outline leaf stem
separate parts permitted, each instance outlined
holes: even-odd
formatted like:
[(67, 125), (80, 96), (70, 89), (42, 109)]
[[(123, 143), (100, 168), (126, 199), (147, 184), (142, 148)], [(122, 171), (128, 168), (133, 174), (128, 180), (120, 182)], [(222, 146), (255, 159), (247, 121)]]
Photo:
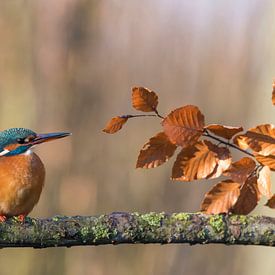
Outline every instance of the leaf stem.
[(127, 118), (128, 120), (128, 118), (143, 117), (157, 117), (157, 115), (155, 114), (136, 114), (134, 115), (123, 115), (119, 117), (123, 118)]
[(154, 109), (154, 111), (159, 118), (164, 119), (164, 117), (160, 115), (157, 109)]
[(240, 148), (234, 144), (230, 143), (229, 141), (225, 141), (217, 137), (212, 135), (205, 129), (204, 132), (203, 136), (211, 138), (221, 143), (231, 147), (244, 153), (254, 158), (255, 156), (251, 153), (245, 150)]

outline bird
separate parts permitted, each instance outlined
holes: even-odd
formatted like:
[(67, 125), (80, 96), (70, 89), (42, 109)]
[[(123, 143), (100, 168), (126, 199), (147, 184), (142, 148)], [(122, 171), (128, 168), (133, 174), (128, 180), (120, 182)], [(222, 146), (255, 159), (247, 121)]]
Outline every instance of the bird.
[(4, 222), (8, 218), (15, 216), (19, 219), (18, 220), (23, 222), (27, 216), (38, 202), (44, 185), (45, 177), (45, 168), (43, 163), (36, 153), (34, 153), (32, 149), (37, 145), (46, 142), (66, 137), (72, 134), (68, 132), (59, 132), (43, 134), (38, 134), (29, 129), (23, 128), (11, 128), (0, 132), (0, 222)]

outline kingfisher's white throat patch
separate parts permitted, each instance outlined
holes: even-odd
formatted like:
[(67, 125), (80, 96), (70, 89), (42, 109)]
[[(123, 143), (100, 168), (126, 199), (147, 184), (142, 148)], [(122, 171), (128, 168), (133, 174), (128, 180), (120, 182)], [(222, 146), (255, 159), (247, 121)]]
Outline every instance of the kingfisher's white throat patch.
[(10, 152), (9, 150), (5, 149), (4, 150), (0, 152), (0, 156), (3, 156)]
[[(0, 153), (0, 157), (3, 156), (4, 156), (9, 153), (10, 153), (10, 150), (6, 149), (2, 150)], [(32, 150), (30, 149), (29, 149), (23, 153), (21, 154), (26, 155), (31, 155), (32, 154)]]

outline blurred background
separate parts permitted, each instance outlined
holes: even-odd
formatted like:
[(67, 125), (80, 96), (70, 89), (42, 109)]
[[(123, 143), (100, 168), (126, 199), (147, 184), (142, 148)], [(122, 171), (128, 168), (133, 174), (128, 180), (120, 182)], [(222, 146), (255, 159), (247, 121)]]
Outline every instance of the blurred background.
[[(47, 0), (1, 0), (0, 8), (0, 128), (23, 127), (30, 128), (38, 132), (61, 131), (72, 131), (73, 137), (36, 147), (36, 151), (45, 163), (47, 174), (46, 184), (39, 203), (31, 214), (35, 217), (46, 217), (54, 215), (89, 215), (121, 211), (164, 211), (168, 212), (197, 211), (204, 194), (215, 182), (176, 183), (169, 180), (172, 161), (154, 170), (135, 170), (135, 163), (139, 150), (148, 139), (160, 130), (160, 120), (153, 118), (133, 119), (116, 135), (107, 135), (101, 131), (109, 119), (116, 115), (137, 113), (131, 108), (131, 87), (136, 85), (145, 86), (157, 92), (159, 96), (159, 112), (164, 115), (174, 108), (188, 104), (198, 105), (206, 117), (207, 123), (221, 123), (248, 128), (261, 123), (274, 123), (275, 108), (271, 104), (272, 81), (275, 74), (275, 2), (271, 0), (196, 0), (134, 0), (130, 1), (114, 0)], [(1, 249), (0, 254), (0, 274), (97, 274), (206, 274), (236, 274), (243, 275), (274, 274), (275, 264), (274, 248), (213, 245), (201, 246), (175, 245), (125, 245), (98, 247), (58, 248), (40, 250), (28, 249)], [(275, 212), (262, 206), (253, 212), (273, 216)]]

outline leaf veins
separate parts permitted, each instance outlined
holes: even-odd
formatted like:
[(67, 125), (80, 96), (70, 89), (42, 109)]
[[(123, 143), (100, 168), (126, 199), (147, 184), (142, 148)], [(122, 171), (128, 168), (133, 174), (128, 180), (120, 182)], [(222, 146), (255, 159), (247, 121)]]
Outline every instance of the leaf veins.
[(158, 97), (156, 93), (146, 88), (142, 87), (135, 87), (133, 88), (132, 89), (132, 106), (137, 110), (145, 112), (151, 112), (156, 111), (156, 110), (158, 103)]
[(227, 126), (216, 124), (211, 124), (209, 125), (208, 125), (204, 128), (206, 129), (218, 136), (222, 137), (229, 140), (235, 135), (240, 132), (244, 130), (243, 129), (242, 127), (235, 127)]
[(268, 166), (264, 166), (260, 171), (258, 177), (257, 183), (258, 185), (258, 189), (261, 195), (265, 196), (268, 198), (272, 197), (271, 188), (270, 170)]
[(245, 150), (249, 148), (258, 153), (264, 156), (273, 155), (275, 154), (275, 129), (274, 125), (270, 124), (264, 124), (258, 126), (254, 128), (249, 129), (246, 133), (242, 135), (238, 135), (238, 136), (234, 138), (234, 143), (240, 147), (240, 148)]
[(136, 168), (154, 168), (166, 162), (171, 157), (172, 157), (177, 147), (175, 144), (172, 144), (164, 132), (160, 132), (155, 136), (150, 139), (148, 143), (145, 144), (138, 157)]
[(183, 107), (176, 109), (169, 114), (163, 121), (162, 123), (164, 131), (171, 141), (171, 142), (184, 148), (192, 145), (196, 143), (196, 142), (203, 133), (204, 121), (204, 116), (196, 106), (188, 105)]
[(254, 170), (256, 166), (256, 165), (255, 161), (251, 158), (247, 157), (244, 157), (238, 161), (234, 162), (229, 169), (224, 172), (225, 177), (226, 176), (228, 176), (234, 181), (240, 183), (244, 183), (250, 175)]
[(224, 147), (219, 147), (209, 141), (205, 140), (197, 143), (193, 146), (188, 147), (183, 149), (178, 155), (173, 167), (172, 172), (172, 180), (190, 181), (199, 179), (212, 178), (217, 178), (230, 166), (231, 162), (231, 157), (230, 153), (228, 149)]
[(254, 156), (256, 157), (256, 158), (259, 163), (265, 166), (265, 165), (269, 167), (272, 171), (275, 171), (275, 156), (273, 155), (263, 156), (259, 154)]
[(121, 129), (123, 125), (127, 122), (128, 118), (126, 117), (122, 117), (118, 116), (113, 118), (107, 123), (107, 124), (103, 131), (104, 132), (111, 134), (115, 133)]
[(248, 214), (256, 207), (261, 196), (260, 195), (257, 185), (257, 177), (253, 176), (253, 177), (248, 178), (241, 188), (240, 191), (240, 195), (235, 205), (232, 207), (231, 212), (235, 214), (243, 215), (247, 215)]
[(240, 194), (240, 184), (232, 181), (230, 180), (226, 180), (217, 184), (208, 192), (206, 194), (202, 203), (201, 207), (201, 211), (202, 211), (208, 214), (213, 214), (228, 213), (229, 211), (236, 202)]

